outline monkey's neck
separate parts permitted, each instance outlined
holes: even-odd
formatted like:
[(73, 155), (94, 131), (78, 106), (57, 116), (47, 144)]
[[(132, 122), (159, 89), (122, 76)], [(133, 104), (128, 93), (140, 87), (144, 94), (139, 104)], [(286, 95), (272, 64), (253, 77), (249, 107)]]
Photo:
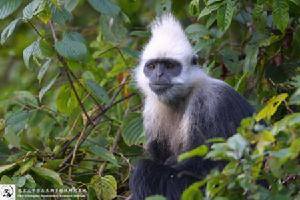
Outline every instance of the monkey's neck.
[(174, 104), (167, 104), (156, 99), (152, 99), (151, 97), (146, 97), (145, 101), (144, 114), (144, 123), (147, 140), (146, 148), (149, 143), (156, 140), (166, 142), (171, 152), (176, 155), (180, 153), (184, 147), (187, 140), (187, 135), (188, 121), (186, 111), (186, 107), (188, 102), (188, 98)]

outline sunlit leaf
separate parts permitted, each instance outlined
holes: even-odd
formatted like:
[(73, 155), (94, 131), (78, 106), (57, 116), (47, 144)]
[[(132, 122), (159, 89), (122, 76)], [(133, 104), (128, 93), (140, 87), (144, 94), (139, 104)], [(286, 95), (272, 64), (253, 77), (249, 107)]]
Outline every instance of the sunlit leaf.
[(178, 156), (178, 161), (182, 161), (188, 159), (192, 157), (198, 156), (199, 157), (203, 157), (207, 154), (208, 150), (208, 147), (206, 145), (202, 145), (198, 147), (182, 154)]
[(262, 120), (263, 119), (268, 119), (276, 112), (278, 107), (288, 96), (288, 94), (286, 93), (282, 93), (282, 94), (272, 97), (267, 103), (267, 105), (255, 116), (255, 120), (258, 121)]

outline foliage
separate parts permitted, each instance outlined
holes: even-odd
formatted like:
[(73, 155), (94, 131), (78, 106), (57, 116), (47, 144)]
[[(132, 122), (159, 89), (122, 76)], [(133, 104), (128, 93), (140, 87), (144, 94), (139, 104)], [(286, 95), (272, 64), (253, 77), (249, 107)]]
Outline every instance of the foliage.
[[(133, 164), (142, 154), (142, 144), (144, 140), (141, 115), (141, 99), (138, 95), (130, 74), (138, 59), (139, 51), (149, 35), (147, 25), (157, 15), (172, 10), (177, 17), (187, 25), (186, 31), (198, 55), (201, 65), (210, 75), (224, 80), (247, 98), (260, 111), (255, 117), (243, 120), (237, 134), (226, 140), (216, 138), (209, 140), (207, 144), (180, 156), (179, 160), (187, 159), (192, 156), (204, 156), (211, 159), (228, 161), (224, 170), (214, 170), (205, 178), (188, 188), (183, 195), (183, 199), (295, 199), (300, 198), (299, 168), (300, 138), (299, 128), (300, 124), (299, 104), (300, 78), (299, 72), (300, 58), (300, 35), (299, 16), (300, 2), (296, 0), (241, 1), (231, 0), (200, 0), (182, 1), (160, 0), (153, 1), (105, 0), (0, 0), (0, 29), (1, 33), (0, 66), (0, 183), (14, 183), (21, 188), (87, 188), (89, 199), (123, 199), (129, 195), (128, 186), (128, 177)], [(255, 121), (266, 120), (267, 126), (257, 125)], [(156, 196), (148, 199), (164, 199)]]

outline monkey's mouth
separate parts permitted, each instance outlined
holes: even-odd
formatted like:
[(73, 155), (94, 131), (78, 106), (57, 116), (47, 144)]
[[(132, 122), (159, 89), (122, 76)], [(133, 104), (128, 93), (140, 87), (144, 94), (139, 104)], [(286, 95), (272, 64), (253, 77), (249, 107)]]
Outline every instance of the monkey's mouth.
[(150, 87), (152, 91), (159, 95), (160, 94), (164, 93), (165, 92), (171, 88), (172, 86), (173, 88), (173, 84), (150, 84)]

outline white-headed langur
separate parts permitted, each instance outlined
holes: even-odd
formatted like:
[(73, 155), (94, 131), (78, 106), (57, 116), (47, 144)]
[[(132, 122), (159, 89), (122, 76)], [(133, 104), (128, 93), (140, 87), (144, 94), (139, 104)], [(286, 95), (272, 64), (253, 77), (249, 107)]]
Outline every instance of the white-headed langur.
[(254, 113), (253, 107), (231, 87), (222, 81), (210, 77), (197, 65), (197, 61), (191, 45), (180, 24), (172, 14), (164, 14), (153, 22), (151, 26), (151, 38), (142, 51), (139, 64), (135, 70), (135, 77), (138, 86), (145, 97), (143, 114), (146, 139), (145, 149), (151, 158), (139, 161), (134, 168), (130, 181), (129, 186), (132, 193), (131, 200), (144, 200), (147, 196), (159, 194), (164, 196), (169, 200), (179, 200), (184, 189), (194, 182), (205, 176), (213, 168), (219, 165), (216, 161), (209, 160), (198, 157), (192, 158), (182, 162), (177, 162), (177, 156), (202, 144), (208, 139), (214, 137), (222, 137), (227, 138), (233, 135), (243, 118), (250, 116)]

